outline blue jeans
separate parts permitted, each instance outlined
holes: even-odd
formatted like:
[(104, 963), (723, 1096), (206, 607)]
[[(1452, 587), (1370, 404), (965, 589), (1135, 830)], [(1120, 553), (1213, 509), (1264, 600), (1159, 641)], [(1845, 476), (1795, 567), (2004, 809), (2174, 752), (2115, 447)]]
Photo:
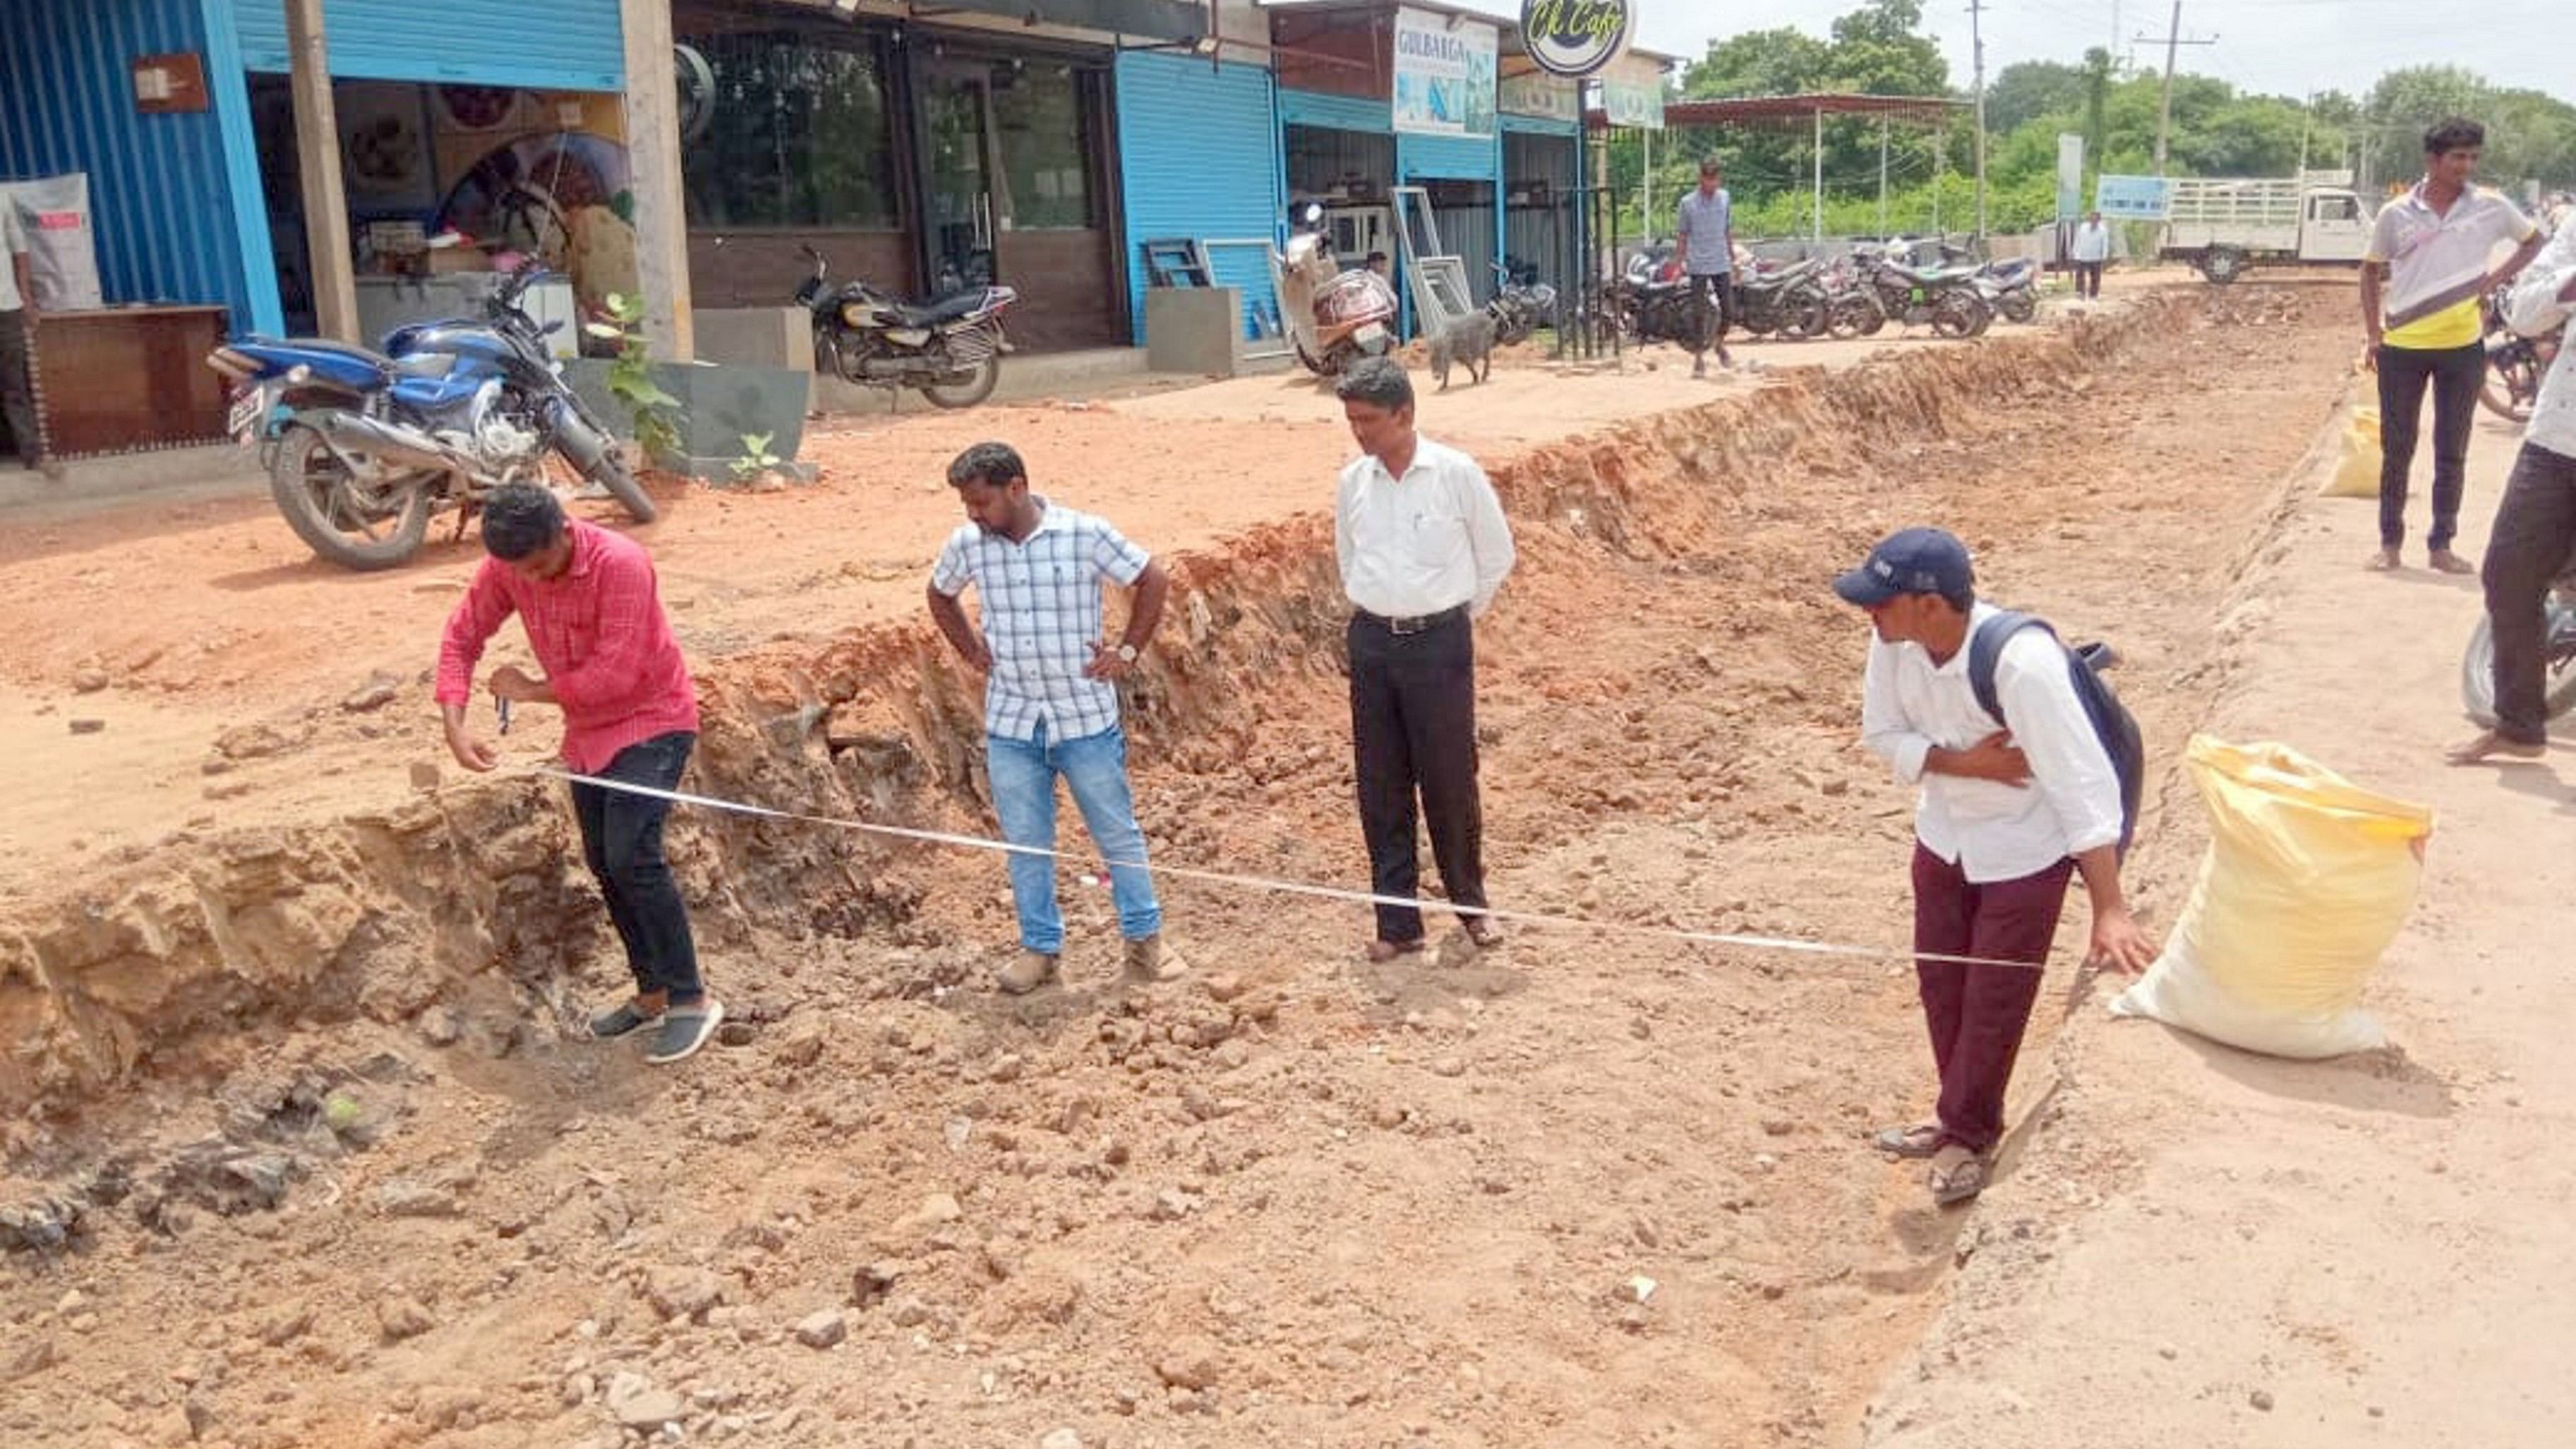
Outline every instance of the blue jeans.
[[(1056, 776), (1062, 775), (1096, 845), (1112, 864), (1110, 875), (1122, 936), (1134, 941), (1159, 934), (1161, 914), (1146, 867), (1146, 843), (1136, 820), (1126, 763), (1126, 736), (1119, 726), (1082, 738), (1050, 743), (1043, 723), (1031, 741), (988, 736), (988, 766), (995, 806), (1005, 838), (1013, 844), (1053, 850), (1056, 839)], [(1014, 852), (1008, 866), (1024, 949), (1053, 956), (1061, 951), (1064, 931), (1057, 893), (1056, 860)]]

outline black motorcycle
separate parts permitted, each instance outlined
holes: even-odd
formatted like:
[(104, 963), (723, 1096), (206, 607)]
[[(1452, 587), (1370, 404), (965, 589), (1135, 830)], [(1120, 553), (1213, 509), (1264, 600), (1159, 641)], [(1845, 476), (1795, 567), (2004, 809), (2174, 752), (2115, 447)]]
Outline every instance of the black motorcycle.
[(1537, 280), (1535, 268), (1524, 264), (1493, 263), (1499, 289), (1486, 310), (1494, 325), (1496, 345), (1510, 345), (1527, 340), (1538, 327), (1555, 325), (1558, 297), (1555, 287)]
[[(2576, 709), (2576, 556), (2572, 556), (2552, 585), (2545, 602), (2544, 669), (2545, 706), (2548, 717), (2555, 720)], [(2462, 661), (2461, 688), (2464, 711), (2478, 724), (2492, 728), (2495, 724), (2493, 662), (2494, 654), (2490, 620), (2482, 613)]]
[(1936, 335), (1949, 338), (1967, 338), (1982, 335), (1992, 323), (1995, 311), (1986, 300), (1974, 266), (1914, 267), (1899, 261), (1882, 248), (1866, 245), (1854, 248), (1854, 263), (1887, 317), (1904, 325), (1928, 324)]
[(974, 406), (989, 397), (997, 385), (1001, 355), (1010, 349), (1002, 327), (1002, 313), (1019, 298), (1015, 288), (997, 285), (974, 286), (929, 304), (907, 303), (858, 280), (832, 287), (825, 257), (810, 245), (800, 248), (814, 263), (814, 273), (798, 288), (794, 298), (812, 314), (817, 372), (857, 384), (891, 390), (915, 389), (936, 406), (955, 409)]
[(1732, 320), (1742, 331), (1757, 337), (1777, 334), (1792, 341), (1823, 335), (1829, 328), (1830, 299), (1822, 283), (1822, 264), (1810, 258), (1768, 271), (1757, 267), (1735, 287)]
[(1688, 275), (1683, 271), (1673, 243), (1661, 242), (1648, 244), (1632, 257), (1619, 280), (1611, 285), (1608, 299), (1622, 333), (1639, 345), (1666, 340), (1690, 348), (1702, 337), (1705, 323)]
[(2516, 423), (2529, 422), (2541, 384), (2556, 357), (2560, 345), (2557, 333), (2531, 338), (2515, 332), (2504, 321), (2504, 304), (2511, 285), (2496, 288), (2483, 302), (2487, 369), (2480, 402), (2489, 410)]

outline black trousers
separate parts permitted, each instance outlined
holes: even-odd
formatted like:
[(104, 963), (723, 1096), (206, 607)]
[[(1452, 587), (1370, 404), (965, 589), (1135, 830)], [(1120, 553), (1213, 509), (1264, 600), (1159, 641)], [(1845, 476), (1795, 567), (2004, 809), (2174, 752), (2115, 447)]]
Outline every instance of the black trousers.
[(2070, 263), (2073, 268), (2078, 298), (2098, 300), (2104, 263), (2097, 261), (2079, 261)]
[(2521, 449), (2494, 521), (2481, 572), (2493, 643), (2494, 691), (2498, 733), (2511, 740), (2537, 744), (2546, 740), (2546, 599), (2552, 582), (2576, 554), (2576, 459), (2526, 443)]
[(2377, 363), (2383, 457), (2380, 487), (2381, 545), (2394, 550), (2404, 542), (2409, 476), (2418, 441), (2423, 398), (2429, 384), (2434, 395), (2432, 526), (2426, 542), (2433, 551), (2448, 549), (2455, 536), (2464, 487), (2465, 460), (2487, 360), (2482, 342), (2458, 348), (2429, 350), (2382, 346)]
[(30, 362), (31, 350), (27, 314), (22, 310), (0, 311), (0, 411), (18, 455), (28, 468), (38, 467), (43, 460), (43, 444), (35, 406)]
[[(663, 839), (669, 801), (575, 782), (570, 788), (588, 867), (596, 878), (640, 994), (667, 991), (672, 1005), (691, 1005), (704, 996), (687, 910), (665, 857)], [(599, 776), (666, 791), (676, 789), (696, 736), (683, 730), (654, 737), (621, 750)]]
[(1694, 305), (1697, 310), (1699, 343), (1691, 351), (1702, 354), (1713, 347), (1723, 352), (1725, 338), (1731, 324), (1733, 309), (1731, 273), (1722, 272), (1713, 274), (1693, 274), (1691, 278)]
[[(1347, 630), (1357, 801), (1371, 863), (1373, 894), (1413, 899), (1418, 893), (1417, 796), (1445, 893), (1455, 905), (1486, 906), (1481, 846), (1472, 625), (1462, 610), (1449, 620), (1415, 634), (1397, 635), (1381, 620), (1355, 615)], [(1421, 911), (1411, 906), (1381, 904), (1375, 908), (1377, 938), (1398, 942), (1418, 940), (1425, 934)]]

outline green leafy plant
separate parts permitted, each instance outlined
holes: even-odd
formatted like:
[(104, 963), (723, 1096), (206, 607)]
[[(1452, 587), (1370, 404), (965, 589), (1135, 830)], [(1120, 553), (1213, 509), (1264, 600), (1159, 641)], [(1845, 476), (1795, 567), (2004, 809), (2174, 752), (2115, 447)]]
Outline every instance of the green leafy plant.
[(737, 483), (749, 484), (785, 460), (769, 451), (776, 434), (743, 434), (739, 440), (741, 454), (729, 465)]
[(642, 325), (647, 309), (641, 299), (612, 292), (603, 301), (611, 321), (589, 323), (586, 329), (591, 335), (619, 343), (618, 353), (608, 368), (606, 381), (611, 394), (630, 411), (635, 437), (648, 458), (678, 457), (683, 451), (681, 401), (661, 388), (651, 374), (652, 359)]

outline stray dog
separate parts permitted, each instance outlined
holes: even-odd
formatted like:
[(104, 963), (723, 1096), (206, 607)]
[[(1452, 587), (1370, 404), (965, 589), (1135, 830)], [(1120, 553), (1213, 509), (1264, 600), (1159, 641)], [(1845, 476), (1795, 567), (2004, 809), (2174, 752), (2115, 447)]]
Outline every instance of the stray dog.
[(1494, 326), (1489, 316), (1479, 310), (1454, 321), (1433, 337), (1429, 345), (1429, 366), (1443, 393), (1448, 387), (1452, 364), (1464, 364), (1471, 382), (1481, 383), (1489, 377), (1495, 336)]

